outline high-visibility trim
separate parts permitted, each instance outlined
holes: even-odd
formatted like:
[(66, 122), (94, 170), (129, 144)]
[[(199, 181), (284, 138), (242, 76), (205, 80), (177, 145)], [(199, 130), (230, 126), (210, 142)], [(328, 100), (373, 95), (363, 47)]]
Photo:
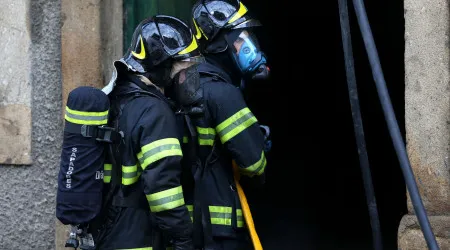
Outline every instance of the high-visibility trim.
[(237, 12), (228, 22), (230, 24), (242, 17), (243, 15), (247, 13), (248, 9), (244, 6), (242, 2), (240, 4), (239, 10)]
[(211, 224), (231, 226), (232, 216), (232, 207), (218, 206), (209, 206), (209, 210), (211, 219)]
[(146, 145), (141, 148), (141, 152), (138, 153), (137, 156), (140, 162), (142, 169), (145, 169), (149, 165), (163, 158), (170, 156), (182, 156), (181, 146), (178, 139), (174, 138), (168, 138), (155, 141)]
[(133, 56), (141, 60), (145, 59), (146, 55), (145, 47), (144, 44), (143, 40), (142, 35), (139, 36), (140, 42), (140, 50), (139, 54), (134, 51), (131, 51)]
[(139, 175), (137, 169), (137, 165), (132, 165), (134, 166), (122, 166), (122, 184), (125, 185), (131, 185), (137, 182)]
[(216, 130), (219, 135), (221, 141), (223, 144), (253, 124), (257, 122), (256, 118), (250, 110), (250, 109), (246, 107), (237, 112), (233, 115), (221, 123), (216, 127)]
[(173, 188), (159, 192), (147, 195), (146, 196), (149, 203), (150, 208), (152, 212), (158, 212), (167, 210), (175, 208), (184, 205), (184, 198), (183, 193), (182, 186), (178, 186), (178, 187)]
[(193, 222), (193, 205), (186, 205), (187, 208), (192, 222)]
[(216, 130), (215, 132), (214, 128), (210, 128), (196, 127), (198, 134), (198, 141), (199, 145), (202, 145), (211, 146), (214, 144), (214, 140), (216, 136)]
[(193, 22), (195, 27), (196, 33), (195, 35), (196, 39), (200, 39), (202, 35), (202, 33), (201, 33), (199, 28), (194, 18), (193, 17)]
[(112, 169), (112, 164), (104, 164), (103, 181), (105, 183), (110, 183), (111, 179)]
[[(196, 38), (199, 39), (201, 38), (201, 35), (203, 35), (207, 41), (209, 39), (201, 28), (199, 27), (198, 26), (197, 21), (196, 23), (195, 19), (193, 19), (194, 24), (196, 28), (197, 33), (196, 34)], [(198, 32), (199, 30), (201, 33), (200, 35)]]
[(65, 120), (75, 124), (88, 125), (100, 125), (107, 124), (108, 120), (108, 109), (107, 111), (99, 112), (90, 112), (73, 110), (66, 106), (65, 116)]
[(193, 35), (192, 40), (192, 41), (190, 45), (181, 51), (177, 53), (180, 55), (185, 54), (186, 54), (191, 52), (198, 48), (198, 46), (196, 38)]
[(261, 158), (255, 163), (254, 164), (244, 168), (240, 168), (240, 172), (244, 175), (252, 176), (257, 175), (261, 175), (264, 171), (267, 163), (264, 151), (262, 151), (261, 156)]
[(245, 221), (243, 215), (242, 209), (236, 209), (237, 225), (237, 227), (244, 227), (245, 223)]
[(183, 143), (188, 143), (189, 141), (189, 137), (187, 136), (183, 136)]

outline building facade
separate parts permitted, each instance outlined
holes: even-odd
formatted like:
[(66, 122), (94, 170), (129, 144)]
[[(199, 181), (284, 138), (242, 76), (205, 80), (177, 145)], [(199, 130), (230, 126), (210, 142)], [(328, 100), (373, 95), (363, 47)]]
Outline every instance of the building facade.
[[(63, 249), (68, 229), (55, 219), (55, 203), (63, 124), (63, 110), (68, 93), (77, 86), (86, 85), (100, 87), (110, 79), (112, 61), (121, 57), (134, 27), (144, 16), (156, 13), (171, 14), (186, 18), (189, 14), (192, 1), (157, 0), (149, 1), (84, 0), (80, 1), (66, 0), (0, 0), (0, 56), (3, 60), (0, 69), (0, 194), (0, 249)], [(449, 75), (450, 69), (449, 33), (450, 27), (449, 0), (405, 0), (405, 114), (407, 150), (425, 206), (441, 249), (450, 249), (450, 95)], [(408, 214), (403, 217), (398, 230), (399, 249), (426, 249), (426, 245), (414, 214), (414, 210), (408, 199)]]

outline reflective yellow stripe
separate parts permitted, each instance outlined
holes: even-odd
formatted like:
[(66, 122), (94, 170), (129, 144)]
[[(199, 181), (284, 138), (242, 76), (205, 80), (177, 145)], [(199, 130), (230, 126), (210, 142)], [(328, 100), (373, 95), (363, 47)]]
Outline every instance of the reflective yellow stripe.
[(187, 136), (183, 136), (183, 143), (188, 143), (189, 142), (189, 138)]
[(107, 111), (99, 112), (90, 112), (73, 110), (66, 106), (66, 110), (65, 117), (66, 120), (72, 123), (86, 125), (100, 125), (107, 124), (108, 118), (108, 109)]
[(243, 4), (241, 1), (239, 9), (237, 12), (228, 22), (230, 24), (242, 17), (245, 13), (247, 13), (248, 10), (247, 9)]
[(201, 33), (197, 24), (194, 18), (193, 21), (196, 31), (196, 34), (195, 35), (196, 39), (200, 39), (202, 35), (202, 33)]
[(136, 183), (139, 177), (139, 175), (137, 169), (137, 165), (132, 165), (134, 166), (122, 166), (122, 184), (125, 185), (130, 185)]
[(224, 225), (231, 226), (232, 209), (231, 207), (217, 206), (209, 206), (209, 210), (211, 219), (211, 224), (220, 225)]
[[(201, 28), (199, 27), (198, 26), (194, 18), (193, 22), (194, 21), (195, 26), (197, 30), (197, 34), (196, 35), (197, 39), (200, 39), (201, 37), (202, 34), (204, 36), (206, 40), (210, 40), (209, 39)], [(199, 36), (198, 31), (202, 32), (201, 33)]]
[(103, 181), (105, 183), (110, 183), (111, 180), (111, 176), (104, 176)]
[(216, 131), (212, 128), (210, 128), (196, 127), (198, 134), (198, 141), (199, 145), (202, 145), (211, 146), (214, 144), (214, 140), (216, 135)]
[(193, 220), (193, 205), (186, 205), (187, 209), (188, 209), (191, 220), (192, 222)]
[(111, 179), (111, 176), (112, 164), (104, 164), (104, 171), (103, 182), (106, 183), (110, 183)]
[(109, 111), (108, 110), (100, 112), (95, 112), (79, 111), (70, 109), (67, 105), (66, 107), (66, 111), (70, 113), (75, 115), (86, 116), (99, 116), (97, 117), (107, 116)]
[(185, 204), (184, 202), (183, 191), (181, 186), (180, 186), (173, 188), (159, 192), (147, 195), (146, 196), (150, 206), (151, 211), (154, 212), (158, 212), (167, 210), (175, 208), (181, 206)]
[(236, 209), (237, 221), (237, 227), (244, 227), (245, 223), (243, 216), (242, 210), (240, 209)]
[(192, 41), (190, 45), (181, 51), (177, 53), (180, 55), (185, 54), (186, 54), (193, 51), (198, 48), (198, 46), (196, 38), (193, 35), (192, 40)]
[(181, 146), (178, 139), (174, 138), (168, 138), (155, 141), (146, 145), (141, 148), (141, 152), (138, 153), (137, 156), (140, 162), (142, 169), (145, 169), (149, 165), (165, 157), (172, 156), (182, 156)]
[(219, 135), (221, 141), (223, 144), (253, 124), (257, 122), (256, 118), (248, 108), (246, 107), (237, 112), (233, 115), (221, 123), (216, 127), (216, 130)]
[(140, 50), (139, 54), (133, 51), (132, 52), (133, 56), (135, 56), (137, 58), (142, 60), (145, 59), (146, 55), (146, 53), (143, 41), (142, 35), (139, 36), (140, 40)]
[(261, 175), (264, 171), (267, 163), (264, 152), (262, 150), (261, 157), (257, 162), (250, 166), (245, 168), (240, 168), (240, 172), (244, 175), (252, 176), (257, 175)]

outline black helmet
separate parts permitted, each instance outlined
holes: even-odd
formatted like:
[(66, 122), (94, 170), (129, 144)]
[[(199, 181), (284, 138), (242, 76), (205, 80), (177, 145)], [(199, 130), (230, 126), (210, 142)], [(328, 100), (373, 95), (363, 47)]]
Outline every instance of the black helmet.
[(191, 30), (188, 25), (179, 19), (171, 16), (161, 15), (157, 15), (144, 20), (140, 23), (135, 30), (133, 35), (131, 44), (126, 54), (124, 55), (123, 60), (131, 70), (141, 73), (145, 73), (153, 71), (154, 69), (168, 61), (173, 62), (168, 59), (179, 60), (189, 60), (190, 58), (200, 56), (200, 52), (198, 48), (197, 42)]
[(267, 62), (266, 57), (261, 50), (257, 38), (250, 29), (254, 27), (262, 26), (260, 22), (249, 15), (248, 10), (240, 0), (199, 0), (192, 9), (193, 25), (196, 31), (196, 37), (201, 44), (202, 50), (205, 54), (215, 54), (228, 51), (237, 68), (244, 76), (248, 76), (254, 79), (266, 79), (269, 74), (269, 68), (266, 66)]
[(199, 39), (203, 38), (210, 41), (223, 29), (238, 29), (258, 26), (262, 26), (258, 20), (254, 19), (248, 14), (248, 10), (240, 0), (199, 0), (194, 6), (192, 10), (193, 21), (196, 31), (196, 38)]
[(123, 58), (113, 63), (114, 68), (111, 79), (107, 85), (102, 90), (107, 94), (111, 93), (121, 72), (128, 70), (145, 76), (151, 80), (157, 86), (164, 87), (171, 83), (170, 75), (173, 62), (178, 61), (202, 61), (203, 58), (198, 47), (197, 41), (188, 25), (179, 19), (171, 16), (161, 15), (156, 15), (142, 21), (136, 28), (133, 35), (131, 44)]

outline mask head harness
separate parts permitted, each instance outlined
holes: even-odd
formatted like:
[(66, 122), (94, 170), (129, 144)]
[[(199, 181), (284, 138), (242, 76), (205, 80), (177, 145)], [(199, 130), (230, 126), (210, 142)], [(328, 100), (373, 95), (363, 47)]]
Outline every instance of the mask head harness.
[(266, 57), (260, 49), (258, 41), (256, 37), (251, 30), (254, 27), (262, 26), (258, 20), (252, 18), (247, 14), (248, 10), (240, 0), (200, 0), (193, 6), (193, 29), (195, 27), (196, 37), (199, 41), (203, 53), (220, 53), (228, 50), (239, 71), (245, 76), (249, 76), (253, 79), (263, 79), (267, 78), (269, 74), (269, 70)]

